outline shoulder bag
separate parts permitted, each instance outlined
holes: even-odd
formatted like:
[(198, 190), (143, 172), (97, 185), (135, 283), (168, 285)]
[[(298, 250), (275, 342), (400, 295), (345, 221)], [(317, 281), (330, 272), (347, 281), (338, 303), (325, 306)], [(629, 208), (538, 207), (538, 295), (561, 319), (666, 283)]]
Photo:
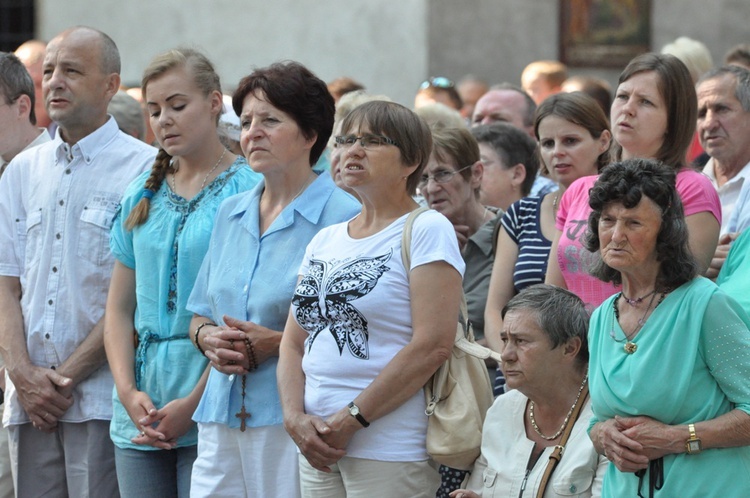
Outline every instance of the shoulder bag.
[[(492, 386), (484, 360), (490, 357), (499, 362), (500, 354), (476, 343), (468, 316), (465, 296), (462, 295), (459, 319), (457, 323), (456, 335), (451, 357), (441, 366), (424, 386), (428, 424), (426, 443), (428, 453), (436, 462), (455, 469), (471, 470), (474, 462), (480, 453), (482, 428), (486, 412), (493, 402)], [(415, 218), (429, 208), (423, 207), (414, 211), (407, 217), (402, 236), (402, 260), (408, 276), (410, 269), (410, 257), (411, 235)]]

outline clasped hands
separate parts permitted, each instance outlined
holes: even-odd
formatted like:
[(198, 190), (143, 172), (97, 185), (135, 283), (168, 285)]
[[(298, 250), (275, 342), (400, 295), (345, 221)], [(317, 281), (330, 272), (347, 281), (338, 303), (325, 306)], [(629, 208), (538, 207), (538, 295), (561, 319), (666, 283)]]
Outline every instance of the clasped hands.
[(15, 387), (19, 402), (29, 417), (33, 427), (43, 432), (50, 433), (56, 431), (59, 420), (73, 403), (73, 383), (71, 379), (60, 374), (53, 369), (41, 367), (29, 363), (20, 367), (14, 372), (9, 371), (9, 375)]
[(645, 416), (631, 417), (623, 417), (615, 416), (614, 418), (598, 423), (596, 433), (592, 432), (592, 436), (604, 455), (621, 471), (630, 473), (647, 468), (650, 461), (671, 453), (678, 453), (684, 445), (679, 430), (674, 426), (667, 425)]
[(284, 421), (285, 428), (311, 466), (318, 470), (325, 472), (331, 472), (330, 467), (347, 454), (345, 449), (356, 432), (362, 428), (358, 421), (350, 415), (347, 408), (343, 408), (325, 420), (315, 416), (302, 413), (295, 414)]
[(168, 450), (176, 447), (178, 438), (187, 433), (194, 424), (191, 418), (194, 410), (186, 398), (179, 398), (169, 402), (159, 409), (154, 406), (147, 393), (140, 391), (134, 391), (131, 397), (121, 397), (122, 402), (140, 433), (135, 437), (131, 439), (131, 443)]
[[(225, 315), (224, 320), (225, 326), (206, 327), (203, 329), (201, 341), (204, 346), (205, 355), (216, 370), (228, 375), (242, 375), (253, 369), (272, 356), (278, 355), (278, 345), (281, 334), (277, 332), (248, 321), (239, 320)], [(253, 344), (254, 356), (248, 351), (245, 341), (246, 337)]]

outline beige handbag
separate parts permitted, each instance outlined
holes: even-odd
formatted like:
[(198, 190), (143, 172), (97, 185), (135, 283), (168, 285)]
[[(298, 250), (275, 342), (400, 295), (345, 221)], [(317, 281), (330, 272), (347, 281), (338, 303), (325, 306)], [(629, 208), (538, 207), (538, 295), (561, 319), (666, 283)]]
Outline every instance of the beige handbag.
[[(468, 317), (465, 295), (463, 296), (452, 355), (435, 373), (424, 387), (427, 406), (425, 412), (429, 418), (426, 443), (428, 453), (436, 462), (455, 469), (471, 470), (474, 462), (480, 453), (482, 428), (486, 412), (493, 402), (492, 386), (484, 360), (490, 357), (499, 362), (500, 354), (476, 343)], [(415, 218), (429, 208), (421, 207), (408, 215), (403, 231), (401, 256), (408, 275), (410, 264), (411, 235)]]

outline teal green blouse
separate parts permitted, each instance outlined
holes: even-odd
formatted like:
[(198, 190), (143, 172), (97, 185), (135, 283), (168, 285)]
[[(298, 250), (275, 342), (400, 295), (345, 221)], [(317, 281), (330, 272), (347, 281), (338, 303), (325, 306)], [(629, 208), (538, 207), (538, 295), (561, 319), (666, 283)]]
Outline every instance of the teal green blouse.
[[(750, 414), (750, 318), (739, 305), (712, 282), (701, 276), (674, 290), (652, 314), (634, 340), (638, 347), (636, 353), (628, 354), (623, 350), (624, 333), (615, 319), (612, 304), (616, 296), (609, 297), (591, 316), (589, 343), (591, 356), (589, 377), (594, 423), (612, 418), (616, 415), (623, 417), (647, 416), (669, 425), (678, 425), (711, 420), (736, 408)], [(693, 455), (683, 453), (664, 456), (664, 487), (654, 495), (663, 497), (712, 496), (747, 498), (750, 494), (750, 446), (709, 450)], [(611, 463), (604, 477), (602, 497), (616, 497), (637, 496), (638, 478), (632, 473), (622, 473)], [(643, 493), (647, 497), (649, 478), (645, 475)]]
[[(115, 258), (126, 266), (135, 270), (136, 286), (136, 307), (134, 321), (139, 343), (136, 349), (134, 369), (138, 388), (149, 395), (156, 407), (160, 408), (172, 400), (187, 396), (195, 386), (207, 364), (207, 360), (196, 350), (187, 335), (192, 314), (185, 307), (208, 246), (216, 212), (221, 202), (230, 196), (248, 190), (258, 183), (262, 176), (250, 170), (243, 158), (238, 158), (235, 163), (189, 201), (173, 193), (165, 180), (151, 201), (150, 212), (146, 222), (130, 231), (123, 226), (134, 205), (140, 200), (149, 171), (137, 178), (128, 188), (115, 218), (110, 237), (110, 247)], [(139, 433), (120, 401), (115, 388), (113, 395), (113, 416), (110, 428), (111, 439), (119, 447), (152, 451), (152, 447), (132, 444), (130, 440)], [(178, 447), (198, 444), (196, 427), (178, 439)]]

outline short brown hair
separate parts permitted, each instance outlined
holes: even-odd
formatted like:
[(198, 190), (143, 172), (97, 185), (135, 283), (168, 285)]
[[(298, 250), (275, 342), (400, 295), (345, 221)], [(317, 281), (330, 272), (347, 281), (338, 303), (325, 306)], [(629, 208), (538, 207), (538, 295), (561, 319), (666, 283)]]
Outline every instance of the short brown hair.
[[(472, 168), (465, 168), (474, 164), (480, 160), (479, 146), (475, 138), (467, 128), (432, 128), (433, 148), (433, 155), (439, 160), (445, 162), (454, 163), (459, 173), (466, 181), (470, 181), (472, 174)], [(473, 192), (478, 199), (481, 190), (478, 186)]]
[(329, 92), (326, 84), (306, 67), (298, 62), (289, 61), (276, 63), (264, 68), (257, 69), (250, 74), (242, 78), (232, 98), (232, 105), (236, 114), (240, 117), (245, 98), (250, 94), (257, 96), (260, 92), (270, 104), (293, 118), (305, 139), (317, 138), (310, 151), (310, 165), (313, 166), (318, 160), (325, 149), (333, 128), (335, 108), (334, 100)]
[(371, 101), (358, 106), (344, 118), (341, 129), (343, 134), (366, 127), (374, 134), (381, 134), (396, 142), (396, 147), (400, 150), (402, 163), (406, 166), (412, 166), (417, 165), (417, 169), (407, 178), (407, 191), (410, 195), (414, 195), (423, 170), (429, 160), (433, 145), (432, 136), (428, 126), (421, 118), (412, 111), (401, 105), (393, 102), (379, 101)]

